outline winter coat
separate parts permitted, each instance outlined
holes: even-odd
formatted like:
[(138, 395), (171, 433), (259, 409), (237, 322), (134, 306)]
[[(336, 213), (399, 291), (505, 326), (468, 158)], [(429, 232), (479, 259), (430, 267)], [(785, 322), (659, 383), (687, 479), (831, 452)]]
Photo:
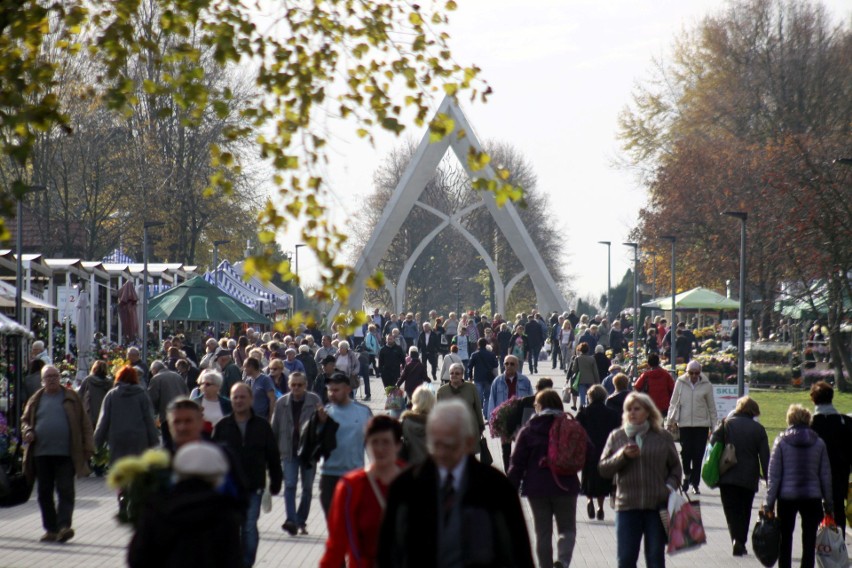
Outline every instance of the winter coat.
[(598, 370), (598, 374), (601, 379), (605, 377), (609, 374), (609, 368), (611, 364), (611, 360), (603, 353), (596, 353), (592, 356), (595, 360)]
[[(554, 479), (554, 475), (546, 465), (542, 465), (542, 461), (547, 457), (549, 441), (549, 432), (555, 418), (555, 415), (536, 415), (531, 418), (518, 434), (515, 447), (512, 451), (510, 465), (507, 476), (516, 489), (520, 489), (522, 495), (530, 498), (578, 495), (580, 488), (578, 474), (558, 476), (560, 487)], [(587, 461), (592, 451), (591, 442), (587, 440)]]
[(529, 345), (532, 349), (539, 348), (544, 344), (544, 334), (542, 331), (541, 325), (535, 320), (531, 320), (524, 326), (524, 332), (527, 338)]
[(478, 383), (491, 384), (496, 376), (496, 371), (499, 366), (497, 359), (487, 348), (483, 348), (476, 351), (469, 360), (467, 374), (474, 382)]
[(623, 352), (627, 348), (628, 344), (621, 330), (612, 328), (609, 333), (609, 342), (610, 348), (613, 352), (613, 354), (617, 354)]
[(309, 391), (319, 373), (318, 365), (309, 351), (304, 353), (300, 353), (296, 356), (296, 360), (300, 361), (304, 367), (307, 381), (307, 386)]
[(633, 458), (627, 457), (622, 450), (630, 441), (623, 427), (612, 432), (607, 440), (598, 467), (601, 477), (612, 478), (616, 486), (615, 511), (640, 510), (657, 510), (666, 505), (670, 491), (668, 487), (675, 488), (680, 487), (683, 471), (673, 438), (667, 431), (650, 429), (644, 436), (640, 456)]
[[(509, 399), (509, 393), (508, 386), (505, 380), (505, 374), (502, 374), (493, 381), (491, 388), (486, 415), (490, 416), (494, 409)], [(515, 397), (521, 398), (534, 395), (530, 381), (524, 374), (517, 374), (515, 379), (517, 380)]]
[[(83, 408), (81, 399), (77, 393), (69, 389), (63, 389), (65, 397), (63, 407), (67, 415), (70, 432), (70, 442), (71, 457), (75, 470), (75, 474), (79, 477), (87, 477), (91, 472), (88, 463), (94, 451), (92, 425)], [(31, 432), (35, 436), (38, 406), (45, 389), (41, 388), (32, 395), (23, 411), (21, 426), (22, 437)], [(38, 439), (24, 447), (24, 474), (31, 485), (35, 479), (35, 451), (38, 444)]]
[(602, 401), (600, 402), (592, 402), (588, 406), (581, 408), (576, 417), (578, 421), (585, 429), (592, 445), (589, 450), (590, 455), (587, 465), (583, 468), (581, 489), (583, 494), (590, 497), (598, 497), (610, 495), (612, 487), (612, 480), (600, 475), (597, 466), (604, 447), (611, 432), (621, 426), (621, 413), (613, 410)]
[(252, 411), (251, 417), (245, 425), (245, 435), (242, 434), (233, 414), (227, 416), (218, 422), (213, 431), (212, 441), (223, 444), (234, 452), (238, 456), (242, 471), (245, 475), (248, 491), (254, 491), (262, 489), (266, 486), (267, 471), (269, 476), (269, 489), (272, 494), (277, 494), (281, 489), (283, 474), (279, 450), (271, 427), (268, 421), (257, 416)]
[(106, 443), (110, 450), (110, 463), (114, 463), (117, 459), (127, 456), (140, 455), (147, 449), (159, 445), (158, 431), (154, 422), (151, 402), (144, 388), (137, 384), (119, 383), (104, 399), (94, 436), (95, 446), (99, 447)]
[(437, 400), (440, 401), (457, 397), (464, 402), (467, 407), (471, 409), (474, 426), (474, 432), (482, 433), (485, 426), (481, 403), (481, 398), (474, 384), (470, 382), (463, 382), (459, 388), (455, 389), (451, 384), (447, 384), (440, 387), (437, 393)]
[(419, 359), (412, 359), (412, 361), (406, 365), (396, 383), (396, 386), (401, 386), (410, 400), (415, 389), (423, 383), (430, 382), (425, 366), (421, 363)]
[[(155, 412), (158, 414), (161, 423), (166, 421), (167, 417), (167, 408), (170, 402), (180, 395), (186, 396), (190, 393), (187, 388), (186, 381), (182, 376), (173, 371), (161, 370), (151, 378), (148, 387), (148, 393)], [(224, 390), (224, 385), (221, 391), (224, 396), (230, 396), (230, 390)]]
[(568, 374), (569, 380), (573, 380), (574, 373), (580, 372), (580, 377), (579, 384), (584, 385), (590, 385), (599, 384), (601, 380), (599, 375), (598, 366), (593, 356), (587, 355), (579, 355), (573, 359)]
[(732, 485), (746, 488), (752, 491), (757, 491), (762, 472), (762, 477), (766, 480), (766, 473), (769, 469), (769, 453), (768, 440), (765, 428), (747, 414), (735, 413), (723, 421), (725, 428), (721, 425), (714, 431), (710, 438), (711, 445), (721, 441), (735, 445), (737, 463), (719, 477), (719, 485)]
[(516, 355), (515, 350), (516, 344), (521, 344), (524, 353), (519, 357), (521, 365), (532, 348), (526, 334), (513, 334), (510, 339), (505, 355)]
[(405, 355), (402, 349), (396, 344), (390, 344), (382, 347), (379, 352), (379, 370), (384, 385), (394, 384), (400, 376), (401, 369), (405, 362)]
[(695, 385), (690, 385), (691, 381), (688, 375), (682, 375), (677, 381), (670, 402), (668, 413), (668, 418), (677, 422), (680, 427), (700, 427), (715, 428), (717, 421), (717, 415), (714, 394), (714, 387), (703, 375)]
[[(272, 429), (277, 442), (280, 455), (284, 459), (291, 459), (298, 448), (293, 448), (293, 439), (294, 427), (292, 405), (292, 392), (278, 399), (275, 405), (272, 423)], [(299, 422), (297, 426), (300, 432), (315, 414), (317, 406), (322, 404), (320, 397), (312, 392), (306, 392), (304, 402), (299, 417)]]
[(670, 373), (661, 367), (653, 367), (642, 373), (634, 385), (634, 391), (647, 393), (663, 415), (667, 415), (675, 385)]
[(607, 398), (606, 402), (606, 406), (619, 413), (619, 417), (623, 412), (623, 408), (625, 399), (631, 391), (627, 390), (622, 391), (616, 392)]
[(411, 465), (416, 465), (424, 462), (428, 456), (428, 451), (426, 443), (426, 422), (428, 415), (405, 411), (401, 417), (401, 423), (403, 435), (403, 446), (401, 458)]
[[(831, 468), (832, 483), (835, 496), (846, 496), (848, 489), (848, 481), (852, 464), (852, 418), (835, 413), (829, 414), (822, 414), (819, 407), (813, 417), (811, 427), (825, 443)], [(840, 503), (835, 503), (835, 507), (839, 507)]]
[(82, 381), (77, 393), (81, 398), (84, 409), (91, 420), (92, 424), (96, 424), (100, 415), (100, 410), (105, 396), (114, 386), (113, 381), (106, 376), (102, 377), (97, 375), (89, 375)]
[(128, 550), (128, 565), (132, 568), (183, 568), (191, 566), (202, 566), (212, 568), (240, 568), (242, 564), (240, 533), (242, 515), (238, 502), (232, 498), (217, 492), (206, 482), (199, 479), (187, 479), (176, 484), (166, 495), (154, 497), (145, 507)]
[(789, 427), (776, 438), (769, 465), (769, 486), (765, 503), (767, 509), (773, 510), (777, 499), (791, 500), (800, 499), (822, 499), (825, 503), (827, 512), (832, 511), (831, 473), (826, 446), (815, 431), (807, 426), (799, 425)]

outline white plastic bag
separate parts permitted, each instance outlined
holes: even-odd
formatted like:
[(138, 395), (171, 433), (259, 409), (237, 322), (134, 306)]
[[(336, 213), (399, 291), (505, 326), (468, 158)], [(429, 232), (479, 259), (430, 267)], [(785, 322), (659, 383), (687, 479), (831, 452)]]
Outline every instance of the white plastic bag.
[(842, 533), (834, 523), (833, 519), (825, 518), (817, 532), (816, 543), (816, 558), (818, 566), (822, 568), (849, 568), (850, 564), (846, 545)]
[(261, 504), (261, 508), (262, 512), (267, 514), (271, 512), (272, 508), (272, 496), (267, 483), (267, 486), (264, 490), (262, 495)]

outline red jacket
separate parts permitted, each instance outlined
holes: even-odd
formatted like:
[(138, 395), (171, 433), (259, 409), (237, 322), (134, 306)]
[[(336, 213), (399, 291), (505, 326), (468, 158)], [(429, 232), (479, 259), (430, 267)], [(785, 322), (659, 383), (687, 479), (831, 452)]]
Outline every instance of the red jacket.
[(641, 375), (634, 385), (634, 390), (638, 392), (644, 392), (649, 395), (663, 416), (665, 416), (668, 411), (675, 384), (673, 379), (670, 373), (661, 367), (653, 367)]
[[(320, 562), (320, 568), (339, 568), (348, 555), (348, 568), (372, 568), (376, 563), (383, 511), (367, 477), (366, 470), (360, 469), (348, 473), (338, 480), (328, 518), (328, 536), (325, 552)], [(376, 480), (377, 485), (386, 499), (389, 489)]]

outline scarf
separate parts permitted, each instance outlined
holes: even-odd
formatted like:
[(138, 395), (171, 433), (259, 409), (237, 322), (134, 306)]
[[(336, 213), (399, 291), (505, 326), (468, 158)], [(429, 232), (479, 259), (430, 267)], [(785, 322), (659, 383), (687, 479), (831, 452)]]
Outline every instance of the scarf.
[(536, 414), (539, 416), (544, 416), (551, 415), (555, 416), (562, 415), (564, 411), (550, 408), (546, 408), (541, 410), (541, 411)]
[(832, 404), (820, 404), (816, 405), (814, 415), (828, 415), (839, 414), (839, 412), (834, 408)]
[(645, 436), (651, 427), (647, 420), (639, 425), (634, 425), (629, 423), (624, 427), (626, 433), (629, 438), (634, 439), (641, 450)]

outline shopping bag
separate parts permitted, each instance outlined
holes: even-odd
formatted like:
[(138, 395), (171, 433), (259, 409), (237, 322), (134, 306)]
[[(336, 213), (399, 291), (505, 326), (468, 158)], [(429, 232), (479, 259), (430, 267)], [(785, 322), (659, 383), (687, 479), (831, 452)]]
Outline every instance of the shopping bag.
[(675, 442), (679, 441), (680, 437), (679, 436), (679, 427), (677, 421), (674, 419), (670, 419), (666, 421), (666, 429), (672, 436)]
[(719, 469), (720, 475), (724, 474), (732, 467), (737, 464), (736, 452), (736, 448), (729, 440), (726, 420), (723, 420), (722, 425), (723, 431), (724, 447), (719, 464)]
[(692, 500), (680, 492), (674, 491), (670, 494), (666, 510), (661, 510), (661, 517), (668, 537), (667, 554), (673, 554), (693, 549), (706, 543), (706, 535), (703, 525), (700, 509), (700, 501)]
[(842, 532), (840, 531), (831, 515), (826, 515), (821, 524), (818, 530), (816, 540), (816, 560), (818, 565), (822, 568), (849, 568), (849, 560), (846, 546)]
[(261, 504), (261, 508), (262, 512), (267, 514), (272, 511), (272, 496), (267, 483), (267, 486), (264, 490), (262, 495)]
[(572, 402), (572, 391), (570, 385), (565, 384), (567, 385), (562, 388), (561, 396), (562, 402), (566, 404)]
[(722, 442), (717, 442), (711, 446), (708, 443), (702, 463), (701, 476), (705, 483), (708, 487), (715, 488), (718, 484), (720, 473), (719, 466), (724, 447)]
[(395, 410), (397, 411), (405, 409), (405, 394), (403, 390), (399, 388), (394, 388), (388, 391), (387, 397), (385, 405), (385, 410)]
[(761, 510), (759, 513), (759, 518), (753, 529), (751, 539), (753, 552), (764, 567), (771, 568), (777, 562), (780, 552), (780, 530), (778, 521), (774, 515), (765, 513)]

